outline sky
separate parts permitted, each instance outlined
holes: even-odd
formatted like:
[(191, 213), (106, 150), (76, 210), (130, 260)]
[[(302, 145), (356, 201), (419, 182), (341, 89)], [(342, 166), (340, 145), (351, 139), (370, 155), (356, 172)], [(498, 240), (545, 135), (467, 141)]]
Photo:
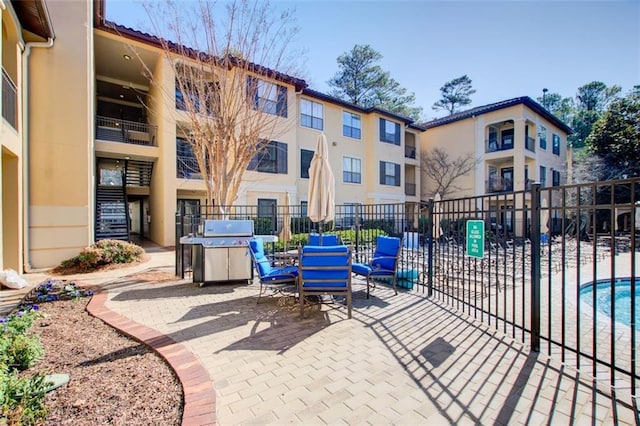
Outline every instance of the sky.
[[(377, 1), (369, 0), (325, 1), (317, 0), (277, 1), (271, 2), (275, 8), (293, 9), (300, 32), (292, 44), (303, 53), (301, 74), (296, 77), (305, 79), (312, 89), (327, 93), (330, 89), (326, 82), (338, 71), (337, 57), (350, 50), (357, 44), (368, 44), (383, 55), (380, 66), (410, 92), (416, 93), (416, 105), (423, 107), (423, 119), (431, 119), (447, 115), (442, 111), (434, 111), (431, 107), (441, 97), (440, 89), (446, 82), (466, 74), (470, 77), (475, 91), (470, 108), (521, 96), (540, 97), (543, 88), (566, 97), (574, 97), (579, 87), (593, 81), (601, 81), (608, 85), (620, 85), (624, 94), (640, 83), (640, 0), (580, 1), (481, 1)], [(107, 19), (137, 29), (148, 30), (145, 21), (146, 13), (137, 0), (106, 0)]]

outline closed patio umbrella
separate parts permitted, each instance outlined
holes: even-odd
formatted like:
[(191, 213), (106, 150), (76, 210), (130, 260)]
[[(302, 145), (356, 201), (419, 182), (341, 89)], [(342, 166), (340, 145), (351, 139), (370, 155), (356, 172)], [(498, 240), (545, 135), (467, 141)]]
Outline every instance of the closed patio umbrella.
[(318, 139), (315, 152), (310, 164), (309, 172), (308, 201), (308, 216), (311, 221), (318, 224), (320, 234), (322, 234), (322, 227), (324, 222), (333, 221), (335, 214), (335, 180), (328, 157), (328, 147), (326, 137), (323, 132)]
[(290, 196), (288, 191), (285, 196), (285, 203), (283, 207), (283, 223), (282, 228), (280, 232), (279, 237), (284, 242), (285, 250), (286, 252), (288, 242), (291, 240), (292, 235), (290, 225), (291, 220), (290, 215)]

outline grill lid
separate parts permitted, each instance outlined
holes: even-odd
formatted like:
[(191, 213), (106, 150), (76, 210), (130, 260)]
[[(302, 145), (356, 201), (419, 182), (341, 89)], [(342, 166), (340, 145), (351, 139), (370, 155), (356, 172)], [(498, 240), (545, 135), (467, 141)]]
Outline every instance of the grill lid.
[(205, 220), (204, 224), (203, 235), (205, 237), (214, 237), (237, 236), (253, 236), (254, 229), (252, 220)]

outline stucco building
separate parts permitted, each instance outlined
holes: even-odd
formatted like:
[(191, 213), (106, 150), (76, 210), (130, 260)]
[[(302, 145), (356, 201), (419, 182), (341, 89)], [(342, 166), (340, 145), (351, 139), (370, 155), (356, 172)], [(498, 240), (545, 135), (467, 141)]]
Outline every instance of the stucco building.
[[(104, 22), (104, 2), (39, 2), (2, 2), (2, 66), (3, 70), (2, 171), (3, 193), (1, 267), (25, 271), (51, 267), (100, 238), (125, 236), (133, 232), (167, 247), (174, 244), (175, 213), (184, 206), (191, 209), (205, 200), (205, 186), (194, 167), (194, 159), (178, 122), (183, 121), (183, 93), (175, 89), (175, 75), (156, 38), (129, 28)], [(330, 144), (330, 160), (336, 176), (336, 203), (341, 204), (418, 203), (420, 176), (419, 138), (424, 129), (413, 125), (411, 120), (376, 108), (364, 109), (311, 90), (304, 81), (286, 75), (271, 79), (256, 74), (263, 85), (276, 85), (283, 105), (275, 105), (275, 114), (282, 112), (282, 132), (268, 144), (274, 153), (269, 164), (250, 164), (235, 203), (242, 205), (267, 205), (284, 202), (286, 192), (294, 205), (306, 203), (308, 181), (307, 170), (318, 136), (324, 131)], [(151, 80), (163, 84), (163, 94)]]
[[(460, 189), (454, 197), (475, 196), (508, 193), (529, 189), (532, 182), (540, 182), (542, 187), (558, 186), (567, 182), (567, 136), (572, 131), (569, 127), (529, 97), (519, 97), (459, 112), (424, 124), (426, 131), (421, 140), (421, 149), (423, 153), (435, 148), (445, 149), (452, 159), (471, 155), (476, 162), (475, 170), (455, 182)], [(508, 232), (518, 231), (513, 229), (516, 219), (512, 211), (522, 209), (522, 197), (507, 197), (489, 198), (492, 217), (505, 225)], [(423, 175), (422, 189), (424, 198), (434, 193), (433, 184)]]

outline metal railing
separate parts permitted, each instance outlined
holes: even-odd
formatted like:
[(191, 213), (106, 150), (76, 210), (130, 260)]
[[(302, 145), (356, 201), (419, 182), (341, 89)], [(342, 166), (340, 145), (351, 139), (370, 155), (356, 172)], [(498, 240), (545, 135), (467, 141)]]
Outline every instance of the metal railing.
[(15, 129), (17, 129), (17, 90), (16, 86), (3, 67), (2, 70), (2, 117)]
[(509, 192), (513, 191), (513, 182), (511, 179), (507, 179), (500, 177), (494, 177), (496, 178), (489, 179), (485, 181), (485, 192), (488, 193)]
[[(607, 384), (616, 401), (635, 406), (640, 392), (639, 337), (640, 248), (637, 243), (640, 233), (640, 178), (625, 180), (545, 188), (534, 182), (529, 190), (423, 203), (364, 205), (337, 205), (335, 220), (323, 225), (322, 232), (338, 234), (344, 243), (353, 244), (355, 261), (367, 261), (378, 234), (403, 237), (404, 243), (400, 265), (399, 286), (428, 297), (434, 302), (444, 303), (527, 345), (535, 352), (542, 352), (594, 378), (600, 387)], [(318, 231), (319, 225), (306, 218), (306, 206), (270, 206), (261, 206), (202, 206), (196, 214), (176, 213), (176, 241), (183, 235), (199, 235), (204, 219), (254, 219), (255, 234), (278, 235), (286, 225), (293, 235), (287, 243), (280, 241), (267, 248), (275, 252), (290, 249), (306, 243), (309, 233)], [(483, 223), (482, 242), (470, 245), (467, 226)], [(176, 257), (177, 275), (189, 268), (178, 244)]]
[(114, 142), (122, 142), (130, 144), (153, 146), (157, 146), (156, 141), (157, 126), (133, 121), (124, 120), (108, 117), (100, 116), (96, 116), (96, 139), (104, 140)]
[(405, 183), (405, 195), (414, 196), (416, 195), (416, 187), (417, 187), (415, 183)]
[(526, 136), (525, 139), (525, 148), (530, 151), (532, 152), (536, 152), (535, 151), (536, 140), (532, 137)]
[(405, 145), (405, 150), (404, 154), (405, 158), (409, 158), (414, 159), (416, 158), (416, 147), (414, 146), (409, 145)]

